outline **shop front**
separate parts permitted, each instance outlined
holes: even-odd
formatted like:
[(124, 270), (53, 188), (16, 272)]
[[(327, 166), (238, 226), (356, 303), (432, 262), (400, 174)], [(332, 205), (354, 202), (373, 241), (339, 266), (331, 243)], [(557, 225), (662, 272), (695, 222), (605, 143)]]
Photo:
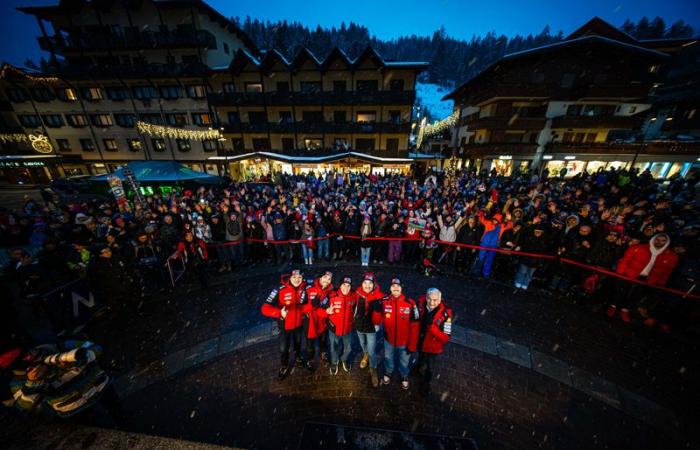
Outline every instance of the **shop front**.
[(62, 155), (50, 154), (46, 155), (0, 155), (0, 182), (7, 184), (18, 185), (33, 185), (46, 184), (55, 179), (70, 176), (88, 174), (88, 168), (79, 157), (68, 158)]
[(544, 167), (548, 170), (549, 176), (558, 177), (563, 175), (565, 179), (584, 173), (592, 174), (602, 170), (606, 171), (612, 169), (618, 170), (634, 168), (642, 172), (648, 169), (652, 175), (654, 179), (661, 180), (677, 176), (686, 177), (691, 168), (700, 166), (698, 161), (671, 161), (678, 157), (660, 155), (654, 156), (645, 156), (632, 163), (632, 157), (625, 155), (605, 156), (605, 157), (569, 155), (565, 156), (557, 155), (545, 155)]

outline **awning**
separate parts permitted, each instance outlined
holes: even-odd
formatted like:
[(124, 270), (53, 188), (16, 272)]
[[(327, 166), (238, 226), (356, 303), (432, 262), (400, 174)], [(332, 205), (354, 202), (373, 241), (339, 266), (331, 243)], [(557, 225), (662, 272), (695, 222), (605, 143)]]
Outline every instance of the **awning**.
[(135, 161), (129, 163), (124, 167), (120, 168), (111, 174), (106, 174), (92, 177), (92, 181), (107, 181), (109, 176), (116, 176), (123, 180), (125, 177), (124, 172), (126, 168), (130, 169), (138, 182), (163, 182), (194, 181), (207, 183), (217, 183), (221, 181), (220, 177), (201, 172), (196, 171), (186, 166), (173, 161)]
[(318, 156), (293, 156), (270, 152), (261, 151), (232, 156), (217, 156), (209, 157), (207, 161), (223, 161), (232, 162), (255, 158), (265, 158), (288, 163), (326, 163), (351, 158), (355, 158), (366, 162), (375, 163), (398, 164), (409, 164), (415, 161), (413, 158), (397, 158), (376, 156), (358, 152), (346, 152), (328, 155)]

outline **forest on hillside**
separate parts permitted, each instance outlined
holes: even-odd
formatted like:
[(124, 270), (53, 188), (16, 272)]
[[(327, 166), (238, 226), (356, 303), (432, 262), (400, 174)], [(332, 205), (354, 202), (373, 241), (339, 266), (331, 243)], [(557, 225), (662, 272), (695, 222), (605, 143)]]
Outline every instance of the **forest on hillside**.
[[(232, 18), (251, 37), (260, 49), (276, 48), (290, 59), (304, 46), (322, 59), (335, 45), (343, 50), (353, 59), (368, 45), (372, 45), (386, 60), (427, 61), (432, 64), (424, 76), (423, 81), (450, 87), (467, 80), (504, 55), (556, 42), (565, 37), (561, 31), (552, 33), (548, 26), (537, 34), (506, 36), (492, 31), (483, 36), (474, 36), (469, 40), (456, 39), (447, 35), (444, 28), (437, 30), (430, 36), (404, 36), (389, 40), (380, 40), (370, 34), (367, 28), (352, 22), (348, 24), (343, 23), (338, 27), (324, 28), (319, 26), (312, 28), (297, 22), (280, 21), (276, 22), (247, 18)], [(660, 16), (653, 19), (643, 17), (637, 23), (627, 20), (620, 26), (621, 30), (639, 39), (692, 37), (696, 31), (681, 19), (668, 26)]]

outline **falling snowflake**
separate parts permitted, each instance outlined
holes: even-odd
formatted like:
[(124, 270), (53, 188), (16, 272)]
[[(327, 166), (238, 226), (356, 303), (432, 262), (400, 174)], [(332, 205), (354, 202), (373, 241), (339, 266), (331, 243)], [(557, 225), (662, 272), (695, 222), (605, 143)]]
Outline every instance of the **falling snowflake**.
[(191, 418), (191, 419), (195, 417), (196, 414), (196, 410), (192, 410), (189, 417)]
[(485, 309), (483, 309), (480, 314), (483, 316), (486, 314), (487, 310)]

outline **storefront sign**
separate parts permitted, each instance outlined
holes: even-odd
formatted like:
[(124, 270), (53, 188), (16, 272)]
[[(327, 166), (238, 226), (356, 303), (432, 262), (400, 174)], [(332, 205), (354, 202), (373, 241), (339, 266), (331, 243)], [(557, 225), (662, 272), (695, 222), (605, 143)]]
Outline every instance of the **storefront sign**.
[(33, 167), (43, 167), (47, 164), (41, 161), (0, 161), (0, 168), (12, 168)]

